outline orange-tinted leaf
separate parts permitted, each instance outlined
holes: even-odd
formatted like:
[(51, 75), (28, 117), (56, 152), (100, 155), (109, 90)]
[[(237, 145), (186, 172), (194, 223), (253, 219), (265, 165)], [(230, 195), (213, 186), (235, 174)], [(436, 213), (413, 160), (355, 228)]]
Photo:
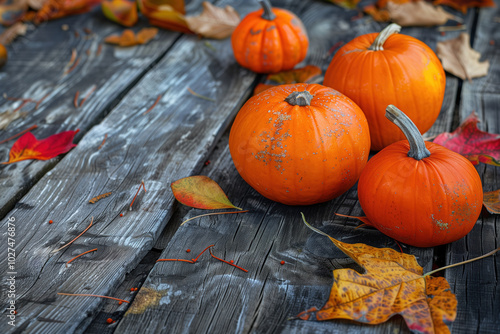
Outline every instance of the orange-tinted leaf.
[(137, 32), (136, 39), (139, 44), (145, 44), (155, 37), (157, 35), (158, 31), (158, 29), (156, 28), (143, 28), (138, 33)]
[(477, 128), (477, 124), (479, 121), (477, 114), (473, 111), (453, 133), (443, 133), (437, 136), (434, 140), (434, 142), (443, 146), (464, 156), (476, 165), (480, 162), (497, 166), (500, 166), (500, 134), (493, 134), (482, 131)]
[(183, 32), (184, 33), (192, 33), (188, 26), (184, 13), (185, 15), (184, 0), (137, 0), (139, 8), (142, 14), (147, 17), (151, 25), (157, 26), (166, 29)]
[(457, 300), (454, 294), (450, 290), (448, 282), (442, 277), (423, 276), (423, 270), (413, 255), (404, 254), (388, 248), (378, 248), (359, 243), (355, 244), (348, 244), (341, 242), (310, 226), (304, 219), (305, 224), (316, 232), (329, 237), (336, 246), (366, 270), (366, 274), (361, 274), (351, 269), (338, 269), (333, 272), (334, 281), (328, 302), (319, 310), (314, 309), (301, 313), (300, 318), (306, 320), (313, 316), (318, 320), (341, 319), (347, 319), (370, 324), (379, 324), (398, 314), (403, 317), (410, 330), (420, 333), (450, 333), (446, 323), (454, 321), (456, 316)]
[(138, 5), (141, 12), (145, 15), (145, 12), (154, 11), (158, 10), (159, 7), (169, 7), (181, 14), (186, 14), (184, 0), (137, 0)]
[(328, 1), (344, 8), (349, 9), (354, 9), (360, 1), (361, 0), (326, 0)]
[(496, 6), (494, 0), (435, 0), (433, 3), (436, 5), (446, 5), (456, 9), (464, 13), (465, 14), (466, 13), (468, 8), (475, 7), (492, 7)]
[(375, 21), (380, 22), (388, 22), (390, 19), (390, 15), (386, 8), (379, 8), (376, 6), (372, 4), (373, 5), (368, 5), (364, 7), (363, 6), (363, 11), (367, 14), (371, 16)]
[(494, 214), (500, 214), (500, 188), (499, 190), (487, 192), (484, 192), (483, 197), (483, 203), (489, 213)]
[(187, 24), (186, 19), (184, 15), (168, 7), (162, 7), (162, 9), (157, 11), (152, 12), (144, 15), (148, 18), (151, 25), (157, 26), (161, 28), (177, 31), (185, 33), (192, 33)]
[(67, 152), (77, 145), (73, 143), (73, 138), (79, 130), (74, 131), (66, 131), (38, 141), (35, 136), (30, 132), (28, 132), (19, 138), (13, 145), (9, 154), (9, 161), (2, 164), (8, 164), (19, 161), (32, 159), (43, 160), (48, 160)]
[[(0, 68), (4, 66), (6, 63), (8, 58), (8, 54), (7, 50), (4, 45), (0, 44)], [(11, 115), (11, 117), (16, 117), (13, 115)], [(8, 113), (8, 111), (4, 113), (4, 114)]]
[(144, 44), (151, 40), (158, 33), (158, 29), (154, 28), (143, 28), (135, 35), (133, 31), (129, 29), (125, 29), (120, 36), (116, 35), (107, 36), (104, 41), (111, 44), (116, 44), (122, 47), (126, 47), (133, 46), (140, 44)]
[(176, 181), (171, 184), (172, 191), (177, 200), (183, 204), (196, 208), (203, 209), (214, 209), (233, 208), (242, 210), (232, 204), (218, 184), (207, 176), (191, 176)]
[(107, 18), (124, 26), (130, 27), (136, 24), (138, 20), (138, 16), (137, 7), (135, 1), (123, 0), (106, 0), (102, 2), (101, 6), (103, 13)]
[(194, 33), (201, 35), (204, 37), (219, 39), (223, 39), (229, 37), (240, 21), (240, 16), (236, 10), (233, 7), (229, 6), (222, 8), (217, 7), (206, 1), (202, 3), (203, 7), (203, 11), (200, 15), (196, 16), (187, 17), (186, 20), (189, 27)]
[(43, 6), (36, 14), (33, 20), (36, 24), (50, 20), (60, 18), (71, 15), (81, 14), (90, 11), (94, 7), (100, 4), (102, 0), (46, 0)]
[(278, 85), (297, 83), (303, 83), (310, 82), (319, 77), (322, 73), (320, 68), (316, 66), (312, 65), (306, 65), (304, 67), (268, 75), (266, 78), (265, 83), (258, 84), (254, 90), (254, 95), (259, 93), (271, 87)]
[(470, 80), (472, 78), (486, 76), (489, 68), (489, 61), (487, 60), (480, 63), (481, 54), (470, 47), (470, 36), (466, 33), (462, 33), (456, 38), (437, 43), (437, 56), (441, 59), (444, 70), (461, 78)]

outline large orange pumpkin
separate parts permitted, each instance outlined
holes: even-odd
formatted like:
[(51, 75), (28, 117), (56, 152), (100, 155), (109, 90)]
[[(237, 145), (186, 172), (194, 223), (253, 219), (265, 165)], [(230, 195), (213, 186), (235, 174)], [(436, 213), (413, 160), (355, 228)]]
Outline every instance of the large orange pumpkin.
[(309, 43), (306, 31), (302, 23), (298, 17), (292, 13), (284, 9), (272, 8), (267, 0), (265, 1), (260, 1), (263, 9), (250, 13), (241, 21), (232, 34), (232, 46), (235, 58), (240, 65), (253, 71), (259, 73), (274, 73), (291, 69), (305, 58)]
[(434, 143), (424, 141), (418, 130), (408, 117), (392, 105), (387, 110), (388, 117), (400, 127), (408, 138), (390, 145), (371, 158), (362, 173), (358, 185), (358, 194), (361, 207), (372, 225), (385, 234), (401, 242), (420, 247), (429, 247), (449, 243), (464, 237), (474, 226), (482, 209), (483, 195), (481, 180), (473, 164), (461, 155)]
[(249, 99), (239, 112), (232, 126), (229, 139), (229, 148), (234, 163), (242, 178), (262, 195), (272, 200), (290, 205), (307, 205), (328, 201), (342, 194), (354, 185), (367, 161), (370, 147), (368, 124), (360, 108), (350, 99), (331, 88), (316, 84), (306, 84), (302, 83), (272, 87)]
[(342, 47), (334, 56), (325, 74), (324, 85), (331, 87), (346, 95), (356, 102), (366, 115), (370, 129), (372, 150), (379, 150), (394, 142), (404, 139), (404, 135), (391, 123), (384, 116), (387, 105), (392, 104), (403, 110), (422, 133), (430, 129), (440, 113), (445, 90), (445, 73), (439, 60), (433, 51), (424, 43), (410, 36), (397, 34), (401, 27), (395, 24), (391, 24), (379, 34), (375, 33), (359, 36)]

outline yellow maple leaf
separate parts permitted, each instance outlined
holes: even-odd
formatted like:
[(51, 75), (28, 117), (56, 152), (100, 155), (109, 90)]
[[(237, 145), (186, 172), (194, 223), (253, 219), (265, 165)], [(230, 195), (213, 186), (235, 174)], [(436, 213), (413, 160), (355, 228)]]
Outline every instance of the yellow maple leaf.
[(314, 316), (317, 320), (342, 319), (347, 319), (370, 324), (379, 324), (387, 320), (394, 315), (399, 314), (404, 318), (410, 330), (420, 333), (449, 333), (448, 324), (455, 320), (457, 307), (457, 299), (451, 291), (448, 282), (442, 277), (433, 277), (429, 275), (423, 275), (423, 270), (413, 255), (399, 253), (393, 249), (372, 247), (361, 243), (351, 244), (340, 242), (308, 224), (303, 216), (304, 223), (317, 233), (327, 236), (336, 246), (367, 271), (363, 275), (351, 269), (338, 269), (333, 271), (334, 281), (328, 302), (319, 310), (313, 308), (298, 315), (302, 319), (307, 320)]

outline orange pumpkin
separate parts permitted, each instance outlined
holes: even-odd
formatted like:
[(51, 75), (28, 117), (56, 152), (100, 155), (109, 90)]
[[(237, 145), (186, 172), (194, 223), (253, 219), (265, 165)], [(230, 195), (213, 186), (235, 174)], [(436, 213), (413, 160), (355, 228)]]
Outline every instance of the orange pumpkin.
[(305, 58), (309, 43), (306, 31), (300, 19), (292, 13), (284, 9), (272, 8), (267, 0), (260, 2), (263, 8), (260, 10), (250, 13), (241, 21), (232, 34), (232, 46), (235, 58), (240, 65), (253, 71), (259, 73), (274, 73), (291, 69)]
[(418, 130), (408, 117), (395, 107), (390, 105), (387, 109), (387, 117), (400, 127), (409, 139), (397, 142), (387, 147), (370, 159), (362, 173), (358, 185), (358, 194), (361, 207), (372, 225), (388, 236), (407, 244), (420, 247), (429, 247), (449, 243), (464, 237), (474, 226), (482, 209), (483, 195), (481, 180), (472, 163), (461, 155), (434, 143), (424, 141)]
[(351, 100), (333, 89), (321, 85), (300, 83), (272, 87), (250, 98), (240, 110), (232, 126), (229, 139), (229, 148), (234, 163), (242, 178), (262, 195), (274, 201), (290, 205), (307, 205), (328, 201), (342, 194), (355, 184), (368, 159), (370, 145), (368, 124), (360, 108)]
[(445, 89), (445, 73), (439, 60), (433, 51), (424, 43), (410, 36), (397, 34), (401, 27), (395, 24), (391, 24), (379, 34), (373, 33), (360, 36), (343, 46), (334, 56), (325, 74), (324, 85), (334, 88), (349, 97), (358, 104), (365, 114), (370, 127), (372, 150), (379, 150), (394, 142), (404, 139), (403, 134), (390, 122), (384, 117), (386, 105), (392, 104), (403, 110), (422, 133), (430, 129), (438, 116), (442, 105)]

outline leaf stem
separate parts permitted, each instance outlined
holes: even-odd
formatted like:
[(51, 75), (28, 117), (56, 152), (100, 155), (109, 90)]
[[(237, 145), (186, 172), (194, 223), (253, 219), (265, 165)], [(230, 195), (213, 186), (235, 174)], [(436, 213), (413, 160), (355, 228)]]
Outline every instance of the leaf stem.
[(190, 93), (196, 97), (209, 101), (214, 102), (216, 102), (216, 100), (206, 96), (200, 94), (195, 92), (190, 88), (188, 87), (187, 89), (189, 93)]
[(206, 216), (217, 215), (227, 214), (242, 213), (249, 212), (249, 210), (241, 210), (240, 208), (236, 208), (240, 210), (240, 211), (221, 212), (217, 212), (204, 214), (192, 217), (182, 222), (180, 226), (184, 225), (187, 222), (194, 219)]
[(106, 296), (102, 295), (86, 294), (80, 294), (62, 293), (57, 293), (58, 295), (73, 296), (79, 296), (96, 297), (110, 299), (119, 301), (121, 302), (130, 303), (129, 301), (122, 299)]
[(427, 273), (423, 275), (423, 277), (432, 275), (433, 274), (440, 271), (454, 267), (461, 265), (462, 265), (478, 260), (488, 257), (495, 254), (496, 252), (500, 251), (500, 247), (498, 247), (498, 248), (488, 253), (478, 257), (464, 261), (446, 266), (441, 268), (436, 269)]
[(55, 250), (51, 251), (51, 253), (55, 253), (65, 248), (71, 244), (81, 236), (91, 227), (93, 223), (94, 217), (91, 217), (91, 219), (90, 223), (87, 228), (76, 237), (61, 247)]
[(36, 124), (29, 128), (22, 131), (8, 138), (1, 141), (0, 140), (0, 144), (2, 144), (11, 140), (21, 135), (38, 127)]

